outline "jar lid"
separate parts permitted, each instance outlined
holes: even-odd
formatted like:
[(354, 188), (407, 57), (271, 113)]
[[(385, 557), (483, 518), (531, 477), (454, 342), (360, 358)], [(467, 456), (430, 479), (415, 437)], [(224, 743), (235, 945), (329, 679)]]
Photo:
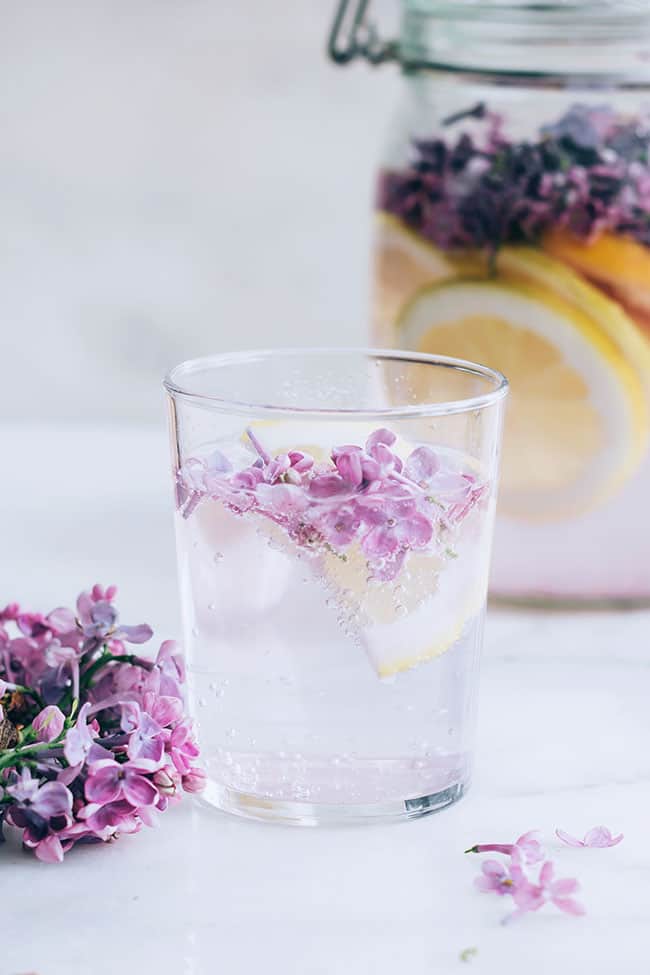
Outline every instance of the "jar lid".
[(406, 67), (440, 67), (454, 70), (487, 71), (504, 75), (580, 77), (595, 85), (602, 78), (611, 83), (612, 75), (622, 82), (648, 84), (650, 80), (650, 4), (645, 0), (557, 0), (553, 2), (535, 2), (524, 0), (403, 0), (402, 34), (399, 46), (400, 59)]
[(389, 60), (398, 60), (407, 72), (427, 69), (497, 75), (503, 84), (523, 78), (543, 84), (575, 84), (599, 88), (613, 85), (650, 88), (650, 2), (646, 0), (491, 0), (402, 0), (402, 28), (399, 40), (383, 41), (369, 19), (370, 0), (340, 0), (329, 40), (329, 53), (337, 63), (346, 63), (361, 55), (376, 64)]

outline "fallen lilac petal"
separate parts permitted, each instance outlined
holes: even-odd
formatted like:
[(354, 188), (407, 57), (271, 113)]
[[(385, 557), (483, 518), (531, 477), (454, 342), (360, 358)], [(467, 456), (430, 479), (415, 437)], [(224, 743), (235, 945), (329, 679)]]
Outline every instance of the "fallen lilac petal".
[(584, 847), (584, 841), (577, 838), (560, 829), (556, 829), (556, 836), (566, 845), (573, 847)]
[(624, 836), (622, 833), (617, 836), (613, 836), (611, 832), (607, 827), (601, 826), (597, 826), (588, 831), (584, 838), (584, 846), (594, 848), (605, 848), (617, 845), (623, 840)]
[(574, 847), (605, 848), (612, 847), (619, 844), (625, 837), (622, 833), (617, 836), (613, 836), (611, 832), (607, 827), (601, 826), (597, 826), (588, 831), (582, 840), (569, 834), (562, 829), (556, 829), (556, 835), (564, 844)]

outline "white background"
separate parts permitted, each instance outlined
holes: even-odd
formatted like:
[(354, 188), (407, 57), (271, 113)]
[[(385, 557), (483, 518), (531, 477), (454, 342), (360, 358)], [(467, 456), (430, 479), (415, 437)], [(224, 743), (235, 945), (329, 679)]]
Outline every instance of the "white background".
[(395, 67), (338, 69), (325, 59), (324, 44), (335, 0), (0, 0), (0, 405), (0, 419), (162, 423), (161, 377), (167, 368), (186, 357), (235, 348), (293, 344), (360, 344), (365, 342), (369, 217), (373, 173), (400, 81)]

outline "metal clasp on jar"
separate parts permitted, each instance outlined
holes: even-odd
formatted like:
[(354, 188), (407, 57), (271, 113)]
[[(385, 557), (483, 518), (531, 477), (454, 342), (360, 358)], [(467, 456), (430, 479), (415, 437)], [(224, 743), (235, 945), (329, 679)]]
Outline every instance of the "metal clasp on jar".
[(383, 41), (379, 36), (375, 25), (368, 20), (367, 15), (371, 0), (340, 0), (329, 36), (327, 50), (330, 57), (335, 63), (342, 65), (347, 64), (358, 57), (363, 57), (374, 65), (393, 60), (399, 60), (399, 47), (397, 41)]

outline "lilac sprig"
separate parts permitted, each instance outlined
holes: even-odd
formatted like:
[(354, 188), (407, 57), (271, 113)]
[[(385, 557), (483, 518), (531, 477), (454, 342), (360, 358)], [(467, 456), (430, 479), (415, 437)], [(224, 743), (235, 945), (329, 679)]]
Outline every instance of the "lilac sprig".
[[(506, 862), (489, 859), (481, 864), (481, 873), (475, 880), (475, 885), (480, 892), (512, 897), (515, 910), (504, 918), (504, 924), (520, 918), (527, 913), (539, 911), (545, 904), (552, 904), (562, 912), (575, 916), (585, 914), (584, 907), (572, 896), (580, 889), (576, 878), (556, 878), (556, 865), (547, 856), (539, 839), (538, 830), (531, 830), (521, 836), (513, 843), (476, 844), (464, 852), (469, 853), (497, 853), (509, 858)], [(600, 826), (592, 828), (582, 841), (558, 829), (555, 834), (566, 845), (577, 847), (588, 847), (601, 848), (615, 846), (623, 840), (623, 834), (614, 837), (608, 827)]]
[(58, 862), (75, 844), (106, 841), (155, 823), (156, 816), (185, 792), (201, 792), (206, 776), (198, 764), (199, 750), (183, 705), (184, 663), (173, 640), (163, 642), (154, 660), (129, 651), (126, 644), (142, 644), (153, 636), (148, 625), (121, 626), (114, 603), (116, 588), (96, 586), (78, 597), (75, 611), (59, 608), (46, 615), (22, 612), (16, 603), (0, 611), (0, 842), (3, 837), (3, 823), (22, 831), (23, 845), (45, 862)]
[(217, 450), (207, 459), (189, 458), (178, 473), (177, 500), (182, 516), (188, 519), (203, 499), (219, 500), (234, 514), (254, 513), (279, 525), (296, 544), (316, 552), (328, 550), (344, 560), (352, 545), (357, 544), (366, 560), (371, 577), (385, 582), (397, 578), (410, 551), (432, 551), (447, 554), (456, 528), (478, 504), (487, 499), (487, 487), (472, 471), (454, 468), (443, 454), (428, 446), (419, 446), (403, 461), (393, 448), (397, 437), (383, 427), (371, 433), (363, 447), (354, 444), (334, 447), (327, 462), (317, 463), (311, 455), (297, 449), (272, 457), (251, 429), (246, 432), (255, 457), (250, 465), (236, 470), (226, 456)]
[(606, 108), (575, 105), (555, 123), (542, 128), (536, 141), (510, 141), (503, 135), (503, 120), (480, 105), (449, 118), (445, 124), (455, 127), (470, 117), (475, 132), (461, 131), (458, 136), (415, 141), (408, 166), (383, 172), (379, 187), (377, 207), (393, 214), (444, 250), (479, 248), (493, 256), (504, 243), (535, 242), (551, 227), (563, 227), (587, 241), (606, 231), (624, 234), (650, 247), (650, 126), (646, 120), (623, 118)]

